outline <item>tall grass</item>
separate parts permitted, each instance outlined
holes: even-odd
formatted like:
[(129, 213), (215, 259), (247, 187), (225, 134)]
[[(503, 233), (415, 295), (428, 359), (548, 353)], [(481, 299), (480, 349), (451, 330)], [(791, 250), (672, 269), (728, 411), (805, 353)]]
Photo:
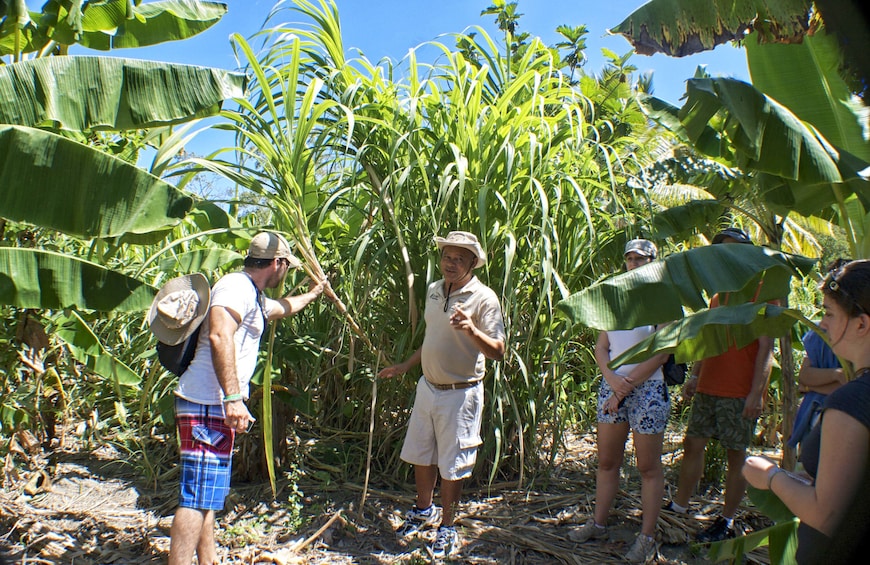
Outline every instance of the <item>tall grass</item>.
[[(594, 399), (590, 382), (596, 375), (591, 353), (592, 334), (574, 331), (553, 309), (557, 301), (617, 267), (623, 240), (636, 235), (632, 226), (650, 212), (626, 185), (636, 174), (648, 127), (634, 102), (631, 75), (618, 68), (571, 83), (561, 69), (558, 54), (537, 40), (511, 56), (482, 29), (458, 38), (464, 49), (435, 42), (426, 47), (439, 53), (435, 62), (420, 62), (414, 50), (400, 64), (345, 58), (337, 12), (333, 3), (298, 0), (293, 7), (276, 10), (272, 22), (290, 14), (304, 23), (274, 24), (249, 42), (233, 38), (252, 77), (250, 94), (235, 111), (223, 113), (238, 143), (223, 154), (185, 164), (218, 172), (255, 194), (269, 211), (275, 228), (290, 234), (307, 260), (321, 266), (361, 332), (351, 332), (342, 317), (326, 315), (329, 307), (322, 303), (278, 331), (274, 359), (277, 369), (292, 367), (295, 388), (308, 399), (304, 421), (315, 430), (342, 429), (353, 452), (363, 461), (372, 421), (372, 470), (384, 477), (401, 469), (397, 458), (416, 375), (382, 383), (374, 400), (372, 377), (385, 362), (405, 359), (421, 342), (425, 285), (439, 277), (433, 237), (458, 228), (478, 234), (490, 260), (478, 276), (500, 295), (508, 335), (505, 361), (490, 365), (480, 480), (528, 480), (553, 461), (567, 429), (589, 426)], [(320, 350), (301, 363), (280, 345), (299, 339)], [(352, 466), (347, 475), (358, 479), (363, 465)]]

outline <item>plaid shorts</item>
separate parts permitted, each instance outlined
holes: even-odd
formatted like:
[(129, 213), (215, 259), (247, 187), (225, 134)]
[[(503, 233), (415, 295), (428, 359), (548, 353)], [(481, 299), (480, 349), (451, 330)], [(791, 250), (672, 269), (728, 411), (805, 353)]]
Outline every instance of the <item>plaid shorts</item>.
[(697, 437), (718, 439), (723, 448), (739, 451), (745, 450), (750, 446), (754, 433), (756, 420), (745, 419), (742, 415), (745, 404), (745, 398), (737, 398), (719, 397), (697, 392), (693, 399), (686, 435)]
[(222, 510), (229, 490), (232, 467), (232, 452), (234, 440), (234, 430), (224, 424), (223, 405), (202, 405), (176, 397), (176, 424), (180, 441), (181, 461), (181, 470), (179, 506), (203, 510)]

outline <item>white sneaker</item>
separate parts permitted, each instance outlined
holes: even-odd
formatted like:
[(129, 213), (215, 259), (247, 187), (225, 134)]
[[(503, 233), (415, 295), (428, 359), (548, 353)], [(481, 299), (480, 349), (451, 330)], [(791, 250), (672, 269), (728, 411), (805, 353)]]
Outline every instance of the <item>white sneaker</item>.
[(454, 526), (439, 526), (436, 537), (431, 547), (433, 557), (439, 559), (447, 557), (453, 552), (458, 543), (458, 534)]
[(439, 524), (441, 520), (442, 513), (441, 508), (432, 504), (429, 508), (423, 511), (419, 510), (416, 506), (412, 507), (406, 514), (405, 520), (396, 531), (397, 536), (401, 538), (409, 537), (415, 534), (422, 529)]
[(626, 560), (632, 563), (647, 563), (655, 559), (657, 552), (657, 545), (654, 538), (649, 537), (643, 534), (638, 534), (633, 545), (625, 556)]

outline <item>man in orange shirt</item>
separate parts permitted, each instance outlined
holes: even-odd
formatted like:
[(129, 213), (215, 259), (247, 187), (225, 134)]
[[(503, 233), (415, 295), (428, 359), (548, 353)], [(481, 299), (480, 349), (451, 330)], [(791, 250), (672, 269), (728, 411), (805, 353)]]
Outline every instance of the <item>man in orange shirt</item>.
[[(692, 377), (683, 386), (683, 398), (692, 400), (691, 412), (683, 444), (684, 450), (676, 496), (664, 509), (679, 513), (686, 513), (690, 498), (703, 473), (705, 448), (711, 438), (716, 438), (727, 451), (727, 464), (724, 503), (721, 513), (712, 524), (695, 537), (699, 542), (707, 543), (735, 537), (733, 518), (746, 490), (746, 482), (741, 472), (747, 449), (754, 434), (756, 422), (762, 411), (764, 398), (772, 363), (773, 339), (765, 336), (738, 350), (733, 344), (725, 353), (693, 363)], [(738, 228), (727, 228), (714, 237), (713, 244), (728, 243), (753, 244), (748, 235)], [(711, 301), (710, 308), (719, 306), (720, 299), (717, 294)], [(724, 294), (721, 304), (727, 305), (729, 294)]]

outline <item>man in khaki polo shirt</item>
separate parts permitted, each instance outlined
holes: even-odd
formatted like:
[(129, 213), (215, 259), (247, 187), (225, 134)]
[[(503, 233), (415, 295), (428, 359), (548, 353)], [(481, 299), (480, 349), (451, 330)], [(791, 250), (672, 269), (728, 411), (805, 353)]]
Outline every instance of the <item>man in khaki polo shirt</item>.
[[(400, 459), (414, 465), (416, 489), (416, 506), (407, 512), (405, 521), (396, 532), (401, 537), (411, 537), (424, 527), (440, 524), (431, 550), (436, 558), (447, 557), (457, 545), (458, 537), (453, 523), (455, 507), (460, 498), (463, 480), (471, 474), (481, 441), (480, 430), (484, 396), (481, 382), (485, 372), (485, 358), (502, 360), (505, 349), (505, 334), (502, 311), (496, 294), (475, 277), (472, 270), (485, 264), (486, 256), (476, 237), (469, 232), (453, 231), (446, 238), (434, 237), (441, 254), (440, 265), (443, 279), (428, 285), (425, 311), (426, 330), (422, 346), (405, 361), (382, 370), (378, 376), (387, 378), (405, 373), (418, 364), (422, 364), (423, 375), (418, 382), (415, 401)], [(439, 470), (441, 477), (441, 496), (443, 511), (432, 503)]]

